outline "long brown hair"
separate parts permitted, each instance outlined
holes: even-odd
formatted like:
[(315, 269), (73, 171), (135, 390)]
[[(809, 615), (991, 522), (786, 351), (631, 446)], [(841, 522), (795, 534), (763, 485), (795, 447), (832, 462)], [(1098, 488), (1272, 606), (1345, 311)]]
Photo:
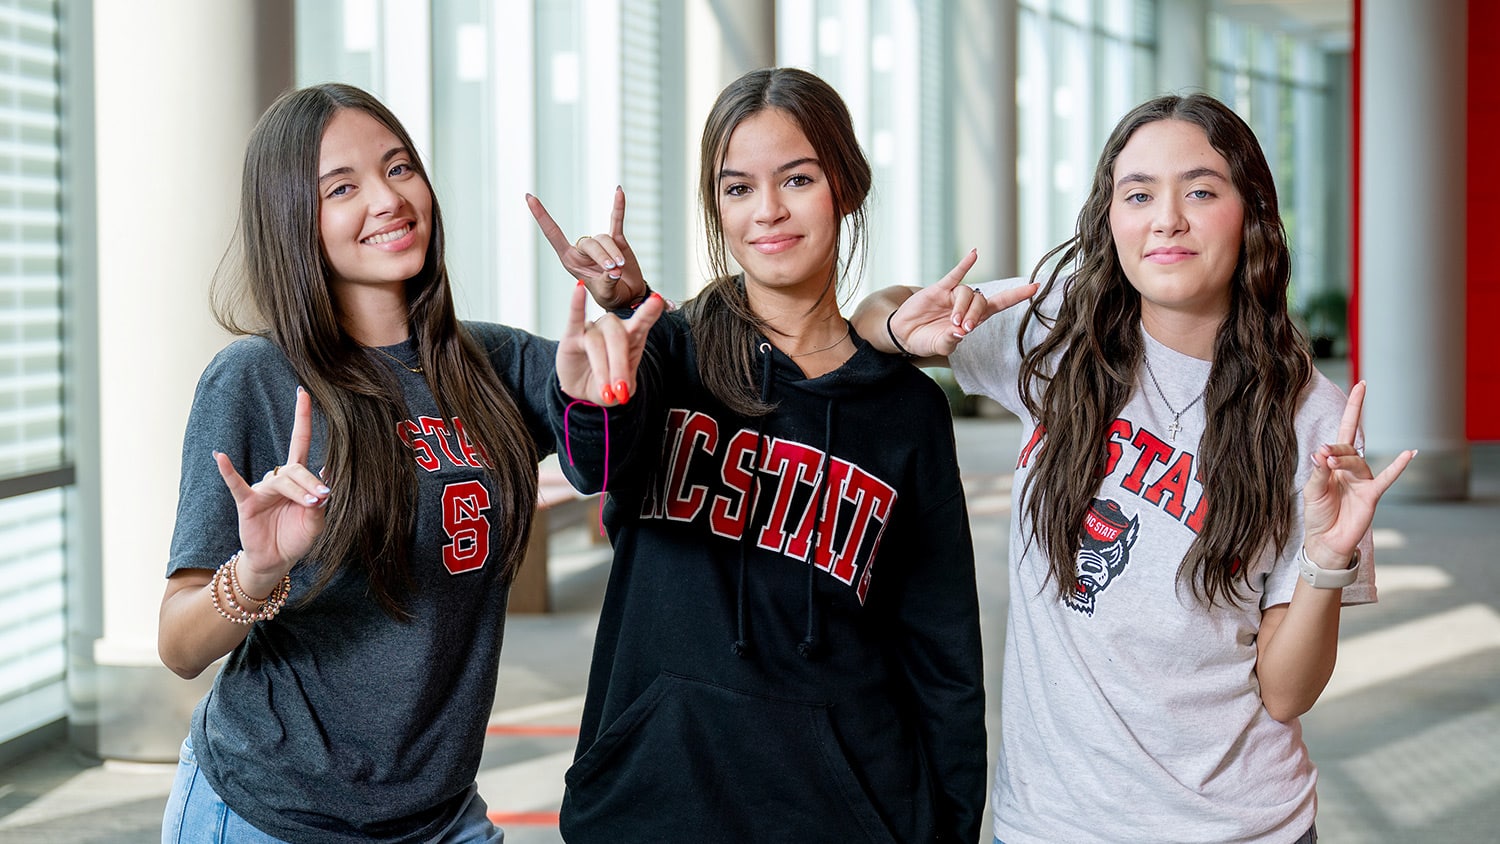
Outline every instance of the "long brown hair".
[(1137, 128), (1159, 120), (1180, 120), (1198, 126), (1226, 161), (1244, 206), (1242, 247), (1232, 278), (1229, 311), (1215, 338), (1213, 361), (1204, 400), (1207, 422), (1197, 455), (1208, 503), (1205, 521), (1178, 570), (1205, 604), (1240, 601), (1249, 563), (1270, 543), (1279, 553), (1288, 542), (1295, 514), (1294, 478), (1298, 452), (1294, 420), (1300, 397), (1312, 374), (1304, 340), (1287, 313), (1290, 256), (1271, 171), (1250, 127), (1214, 97), (1197, 94), (1161, 97), (1138, 106), (1117, 123), (1098, 161), (1090, 194), (1079, 215), (1074, 236), (1048, 253), (1031, 274), (1035, 281), (1050, 263), (1053, 268), (1036, 304), (1060, 290), (1060, 308), (1054, 319), (1031, 307), (1023, 318), (1021, 337), (1035, 322), (1047, 331), (1045, 339), (1024, 354), (1019, 377), (1022, 400), (1046, 434), (1026, 480), (1025, 514), (1049, 560), (1051, 575), (1063, 595), (1075, 589), (1079, 531), (1104, 470), (1106, 431), (1136, 387), (1145, 350), (1140, 336), (1141, 300), (1121, 269), (1109, 224), (1115, 161)]
[(777, 109), (794, 122), (808, 140), (829, 183), (836, 212), (836, 231), (841, 243), (846, 220), (848, 227), (848, 258), (841, 257), (827, 280), (822, 296), (836, 295), (839, 286), (862, 261), (865, 253), (866, 200), (872, 184), (871, 168), (861, 149), (847, 107), (836, 91), (817, 75), (795, 68), (766, 68), (744, 74), (721, 91), (705, 123), (700, 149), (700, 205), (706, 232), (712, 281), (684, 307), (697, 349), (699, 375), (708, 389), (729, 408), (745, 416), (763, 416), (775, 407), (760, 399), (755, 372), (757, 337), (770, 328), (753, 312), (742, 281), (730, 273), (719, 206), (719, 176), (731, 135), (741, 122), (767, 109)]
[[(385, 364), (372, 359), (342, 326), (320, 240), (318, 166), (324, 129), (339, 111), (352, 108), (368, 114), (391, 131), (411, 153), (410, 162), (430, 189), (430, 182), (411, 138), (393, 114), (373, 96), (350, 85), (322, 84), (285, 93), (262, 115), (249, 140), (244, 164), (239, 229), (225, 268), (215, 279), (213, 301), (216, 319), (233, 334), (264, 334), (282, 350), (327, 423), (326, 477), (336, 491), (329, 499), (326, 528), (308, 556), (320, 567), (310, 598), (349, 565), (365, 571), (371, 595), (392, 618), (410, 618), (404, 602), (415, 585), (408, 561), (415, 526), (417, 479), (413, 456), (398, 436), (398, 424), (409, 415), (400, 386)], [(419, 352), (421, 368), (442, 416), (458, 419), (486, 460), (500, 502), (495, 511), (502, 539), (494, 551), (505, 578), (510, 578), (524, 554), (535, 504), (537, 455), (515, 401), (497, 377), (484, 351), (456, 319), (445, 263), (442, 216), (434, 195), (431, 212), (431, 234), (422, 271), (406, 283), (410, 329)]]

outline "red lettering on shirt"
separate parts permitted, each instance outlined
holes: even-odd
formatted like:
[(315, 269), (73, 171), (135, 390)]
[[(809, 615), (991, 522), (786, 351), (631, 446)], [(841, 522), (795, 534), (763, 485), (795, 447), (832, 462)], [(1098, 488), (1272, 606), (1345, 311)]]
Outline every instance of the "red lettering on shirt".
[(763, 519), (764, 526), (758, 538), (758, 545), (768, 550), (781, 551), (785, 549), (788, 536), (788, 517), (793, 496), (801, 486), (812, 492), (823, 455), (821, 451), (796, 442), (780, 439), (772, 439), (760, 467), (776, 480), (771, 510)]

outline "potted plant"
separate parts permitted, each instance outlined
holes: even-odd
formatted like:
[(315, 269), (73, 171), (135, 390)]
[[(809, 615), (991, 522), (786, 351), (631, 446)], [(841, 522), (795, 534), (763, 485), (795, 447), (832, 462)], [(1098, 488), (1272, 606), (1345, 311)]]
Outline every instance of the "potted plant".
[(1318, 358), (1329, 358), (1335, 354), (1337, 345), (1347, 333), (1349, 301), (1346, 292), (1336, 288), (1325, 288), (1310, 295), (1304, 304), (1301, 316), (1311, 342), (1313, 355)]

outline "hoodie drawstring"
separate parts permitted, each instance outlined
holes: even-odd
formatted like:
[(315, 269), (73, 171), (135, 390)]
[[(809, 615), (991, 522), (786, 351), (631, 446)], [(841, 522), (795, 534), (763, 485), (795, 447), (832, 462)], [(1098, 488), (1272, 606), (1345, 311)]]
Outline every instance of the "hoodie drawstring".
[(815, 571), (817, 567), (817, 551), (820, 545), (822, 520), (826, 510), (829, 491), (828, 470), (831, 453), (834, 412), (834, 401), (830, 398), (825, 411), (825, 432), (819, 476), (821, 480), (807, 567), (807, 617), (805, 638), (798, 644), (798, 654), (809, 660), (816, 659), (820, 652), (819, 627), (819, 618), (815, 596)]
[[(764, 438), (761, 432), (757, 430), (755, 456), (752, 465), (752, 481), (746, 504), (747, 529), (740, 542), (736, 594), (736, 638), (730, 647), (733, 655), (744, 658), (750, 654), (751, 646), (746, 633), (746, 598), (747, 542), (753, 533), (748, 527), (758, 499), (760, 466), (763, 458)], [(760, 400), (768, 404), (771, 391), (773, 361), (770, 343), (763, 341), (759, 347), (763, 360), (762, 384)]]
[[(831, 460), (835, 406), (831, 398), (826, 405), (823, 450), (818, 475), (820, 482), (806, 573), (806, 625), (804, 638), (797, 645), (798, 654), (808, 660), (817, 659), (821, 653), (820, 627), (821, 620), (816, 599), (816, 581), (817, 553), (821, 540), (821, 527), (830, 495), (829, 468)], [(740, 542), (736, 592), (736, 637), (731, 646), (731, 653), (745, 659), (754, 651), (747, 635), (746, 584), (748, 565), (748, 544), (754, 531), (747, 530)], [(758, 497), (765, 438), (761, 431), (757, 431), (751, 484), (746, 505), (752, 514)], [(762, 403), (769, 403), (772, 390), (772, 351), (770, 343), (762, 342), (758, 348), (763, 356), (762, 386), (760, 396)]]

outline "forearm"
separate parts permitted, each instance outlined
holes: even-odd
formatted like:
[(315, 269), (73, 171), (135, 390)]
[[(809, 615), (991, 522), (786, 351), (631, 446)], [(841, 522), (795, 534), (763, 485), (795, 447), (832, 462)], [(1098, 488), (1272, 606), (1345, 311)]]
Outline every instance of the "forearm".
[(886, 321), (891, 314), (921, 288), (892, 286), (874, 292), (864, 298), (851, 316), (850, 321), (858, 335), (877, 349), (888, 354), (898, 354), (902, 352), (892, 340), (887, 330)]
[(1342, 589), (1318, 589), (1299, 579), (1289, 604), (1268, 608), (1263, 615), (1261, 634), (1258, 639), (1257, 671), (1263, 703), (1268, 712), (1279, 721), (1288, 721), (1310, 710), (1331, 678), (1336, 661)]
[(178, 571), (169, 579), (160, 609), (158, 636), (158, 652), (163, 663), (177, 675), (189, 679), (198, 676), (205, 668), (237, 647), (248, 636), (249, 626), (231, 623), (216, 611), (211, 593), (214, 571), (192, 569)]

